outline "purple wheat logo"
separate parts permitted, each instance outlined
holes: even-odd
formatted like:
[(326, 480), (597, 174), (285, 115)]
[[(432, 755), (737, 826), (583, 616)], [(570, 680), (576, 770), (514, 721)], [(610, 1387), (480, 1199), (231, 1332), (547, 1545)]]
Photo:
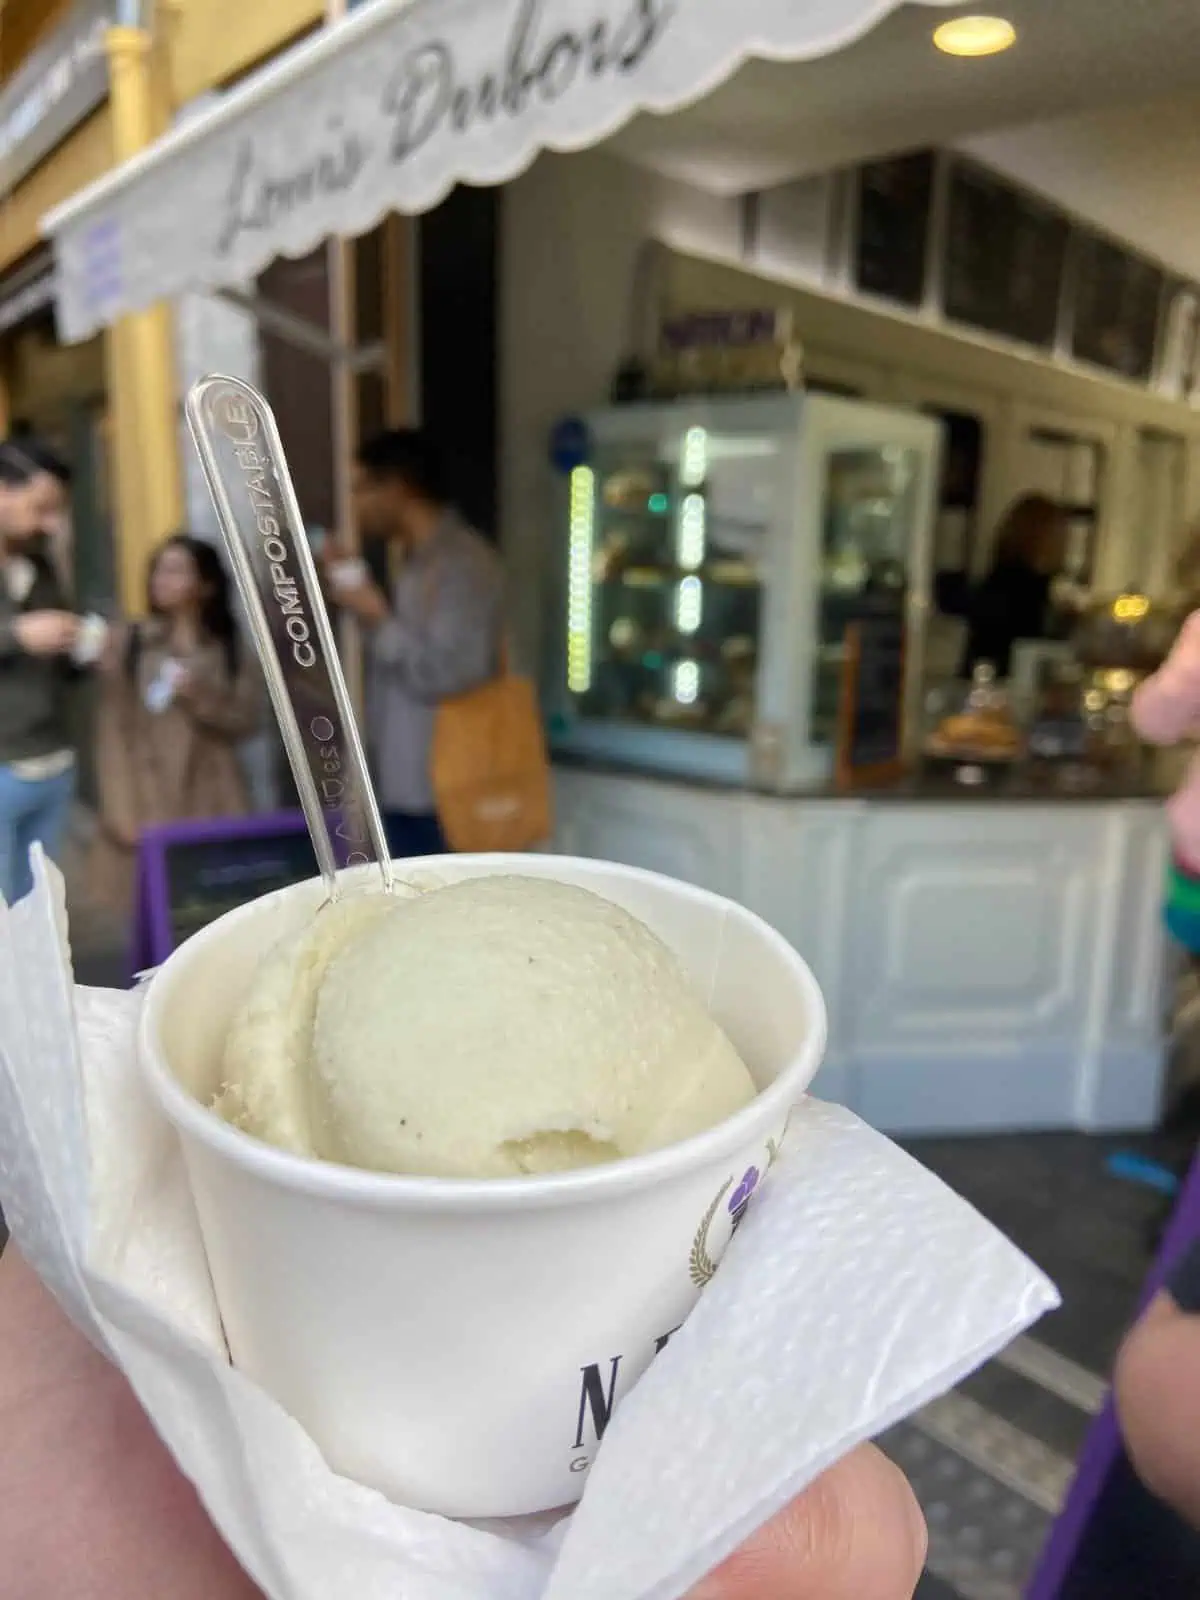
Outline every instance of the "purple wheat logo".
[(760, 1182), (761, 1174), (757, 1167), (751, 1166), (745, 1173), (729, 1198), (728, 1207), (734, 1231), (740, 1225), (751, 1200)]

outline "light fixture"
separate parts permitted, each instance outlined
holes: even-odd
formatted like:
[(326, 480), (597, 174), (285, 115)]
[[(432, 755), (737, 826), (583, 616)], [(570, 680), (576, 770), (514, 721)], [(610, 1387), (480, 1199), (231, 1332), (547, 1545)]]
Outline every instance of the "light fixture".
[(576, 694), (587, 694), (592, 682), (592, 566), (595, 526), (595, 478), (591, 467), (578, 466), (570, 474), (569, 505), (567, 655), (567, 677), (569, 690)]
[(953, 56), (975, 58), (997, 54), (1011, 47), (1016, 41), (1016, 29), (1010, 21), (1002, 17), (987, 15), (968, 15), (948, 20), (936, 28), (933, 35), (933, 42), (940, 51)]
[(703, 495), (692, 491), (684, 497), (680, 509), (676, 533), (676, 557), (678, 566), (685, 571), (694, 571), (702, 566), (705, 558), (706, 544), (706, 503)]

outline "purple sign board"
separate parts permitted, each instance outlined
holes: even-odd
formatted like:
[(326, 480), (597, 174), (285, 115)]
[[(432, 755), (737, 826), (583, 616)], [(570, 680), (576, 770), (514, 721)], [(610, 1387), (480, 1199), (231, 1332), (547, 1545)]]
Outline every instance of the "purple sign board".
[(174, 824), (148, 830), (141, 839), (138, 856), (136, 911), (132, 960), (135, 973), (158, 965), (185, 939), (225, 913), (260, 896), (316, 875), (315, 853), (301, 812), (290, 811), (264, 815)]

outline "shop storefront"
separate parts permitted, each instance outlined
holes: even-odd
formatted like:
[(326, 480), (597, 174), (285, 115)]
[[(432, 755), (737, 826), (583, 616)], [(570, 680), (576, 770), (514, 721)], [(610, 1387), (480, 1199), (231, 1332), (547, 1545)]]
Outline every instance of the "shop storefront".
[[(542, 388), (521, 416), (518, 493), (505, 492), (508, 551), (545, 617), (548, 705), (560, 754), (558, 847), (667, 871), (727, 893), (767, 915), (813, 963), (831, 1006), (831, 1050), (820, 1088), (887, 1128), (1134, 1127), (1155, 1120), (1161, 1087), (1159, 890), (1165, 846), (1157, 797), (1129, 773), (1059, 790), (894, 777), (917, 747), (943, 425), (897, 393), (870, 405), (827, 392), (854, 384), (831, 371), (809, 393), (774, 304), (706, 305), (680, 289), (703, 264), (676, 263), (666, 289), (674, 357), (692, 376), (652, 404), (605, 408), (618, 342), (596, 355), (592, 306), (564, 288), (555, 216), (586, 208), (632, 261), (643, 241), (620, 194), (570, 182), (572, 155), (553, 159), (566, 173), (563, 205), (522, 248), (545, 308), (544, 340), (504, 302), (506, 402), (519, 371)], [(302, 44), (204, 114), (46, 219), (58, 255), (60, 325), (72, 340), (200, 286), (245, 298), (245, 286), (344, 237), (370, 236), (390, 215), (427, 213), (457, 184), (501, 186), (523, 173), (540, 150), (583, 151), (647, 110), (666, 114), (733, 76), (753, 49), (780, 62), (822, 55), (866, 31), (888, 7), (857, 0), (810, 9), (774, 0), (696, 0), (687, 9), (631, 0), (483, 4), (448, 14), (432, 0), (379, 0)], [(694, 377), (716, 346), (743, 343), (747, 318), (780, 346), (775, 396), (714, 399)], [(360, 324), (355, 340), (322, 352), (355, 378), (363, 418), (375, 330)], [(589, 408), (556, 430), (552, 381), (592, 360), (597, 382), (563, 402)], [(596, 284), (608, 322), (628, 327), (628, 278)], [(583, 274), (613, 260), (571, 239)], [(475, 381), (468, 351), (454, 379), (465, 394)], [(869, 588), (873, 606), (849, 604)]]

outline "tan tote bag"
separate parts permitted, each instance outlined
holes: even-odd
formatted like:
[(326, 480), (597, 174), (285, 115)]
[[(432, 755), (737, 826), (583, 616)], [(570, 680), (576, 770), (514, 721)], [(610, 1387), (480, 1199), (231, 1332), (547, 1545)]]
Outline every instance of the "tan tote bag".
[(552, 782), (537, 694), (533, 682), (512, 672), (508, 648), (502, 646), (499, 676), (484, 685), (438, 704), (431, 755), (432, 779), (439, 821), (451, 849), (462, 852), (523, 851), (548, 841), (553, 831)]

